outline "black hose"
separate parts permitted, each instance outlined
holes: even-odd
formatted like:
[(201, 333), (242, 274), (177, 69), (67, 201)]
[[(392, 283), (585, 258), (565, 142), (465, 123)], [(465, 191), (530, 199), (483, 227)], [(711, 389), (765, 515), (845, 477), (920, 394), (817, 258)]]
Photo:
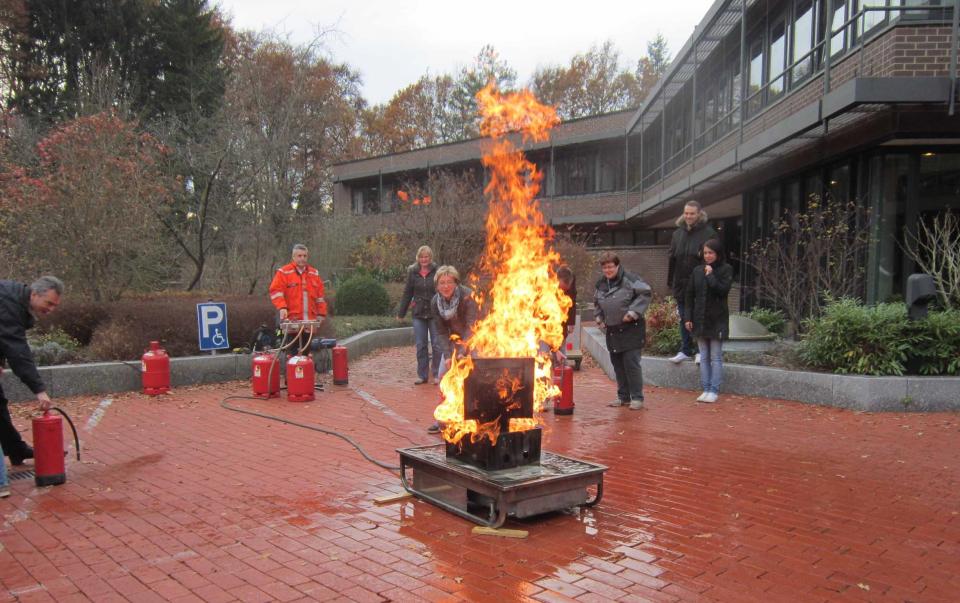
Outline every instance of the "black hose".
[(62, 416), (66, 419), (73, 433), (78, 462), (80, 459), (80, 448), (78, 434), (74, 424), (68, 414), (63, 410), (57, 407), (52, 407), (50, 410), (56, 411)]
[(252, 396), (229, 396), (222, 399), (220, 403), (221, 407), (233, 411), (260, 417), (308, 429), (340, 438), (352, 445), (366, 460), (380, 467), (391, 471), (395, 471), (399, 472), (400, 467), (396, 465), (390, 465), (373, 458), (354, 440), (348, 436), (334, 430), (326, 429), (322, 427), (292, 420), (256, 411), (244, 409), (230, 405), (227, 401), (233, 399), (239, 399), (262, 400)]

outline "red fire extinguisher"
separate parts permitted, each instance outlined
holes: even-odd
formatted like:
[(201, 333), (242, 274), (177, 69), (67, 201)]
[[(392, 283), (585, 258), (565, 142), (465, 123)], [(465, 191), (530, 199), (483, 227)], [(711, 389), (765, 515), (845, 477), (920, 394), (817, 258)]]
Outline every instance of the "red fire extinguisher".
[(252, 375), (251, 380), (253, 395), (260, 398), (268, 399), (279, 395), (280, 389), (280, 375), (282, 368), (279, 363), (277, 354), (273, 353), (262, 352), (254, 355), (252, 362)]
[(348, 351), (346, 347), (338, 345), (332, 349), (333, 377), (333, 383), (336, 385), (348, 385)]
[(313, 401), (315, 398), (315, 371), (312, 359), (308, 356), (292, 356), (287, 363), (287, 371), (286, 375), (287, 387), (287, 397), (290, 402), (302, 402)]
[[(66, 481), (64, 443), (61, 416), (50, 415), (50, 411), (44, 411), (43, 415), (32, 420), (33, 445), (34, 449), (35, 483), (38, 487), (62, 484)], [(71, 419), (61, 408), (51, 408), (66, 418), (74, 435), (78, 461), (80, 459), (79, 448), (79, 441), (75, 427)]]
[(554, 383), (560, 387), (561, 395), (557, 399), (554, 406), (554, 413), (560, 415), (568, 415), (573, 414), (574, 410), (573, 391), (573, 369), (564, 363), (554, 368)]
[(150, 348), (141, 357), (143, 393), (149, 395), (158, 395), (166, 393), (170, 390), (170, 360), (164, 349), (161, 348), (158, 341), (150, 341)]

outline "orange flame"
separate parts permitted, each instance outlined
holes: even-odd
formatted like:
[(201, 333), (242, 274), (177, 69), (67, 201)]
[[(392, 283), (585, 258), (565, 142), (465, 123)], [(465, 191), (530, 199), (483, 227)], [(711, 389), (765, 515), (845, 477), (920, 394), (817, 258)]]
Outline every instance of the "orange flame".
[[(547, 140), (550, 128), (560, 122), (553, 108), (539, 103), (529, 91), (501, 95), (491, 83), (476, 95), (482, 113), (481, 133), (492, 138), (483, 156), (483, 164), (489, 171), (489, 182), (484, 191), (490, 205), (486, 219), (486, 245), (479, 267), (481, 274), (491, 279), (485, 294), (476, 296), (483, 316), (474, 327), (474, 334), (466, 344), (468, 350), (479, 357), (504, 358), (535, 358), (534, 401), (535, 419), (510, 419), (509, 431), (522, 431), (538, 426), (536, 414), (542, 411), (544, 402), (559, 393), (551, 378), (552, 350), (559, 349), (564, 339), (562, 324), (571, 302), (561, 290), (553, 266), (559, 263), (561, 257), (551, 246), (553, 231), (546, 222), (536, 199), (543, 174), (505, 136), (518, 131), (524, 142)], [(474, 420), (464, 421), (464, 381), (473, 369), (472, 358), (456, 357), (441, 383), (443, 401), (433, 415), (444, 425), (443, 438), (455, 444), (468, 434), (473, 442), (487, 436), (494, 444), (499, 433), (498, 421), (480, 425)], [(504, 384), (504, 392), (517, 385)]]

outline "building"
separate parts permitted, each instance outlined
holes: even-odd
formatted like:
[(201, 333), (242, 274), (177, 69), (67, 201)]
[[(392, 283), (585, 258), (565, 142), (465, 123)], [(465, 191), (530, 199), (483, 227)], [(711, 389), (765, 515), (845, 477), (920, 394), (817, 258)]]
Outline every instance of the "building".
[[(960, 207), (960, 121), (956, 105), (958, 19), (948, 0), (716, 0), (679, 53), (662, 80), (639, 109), (563, 123), (548, 144), (529, 146), (528, 155), (546, 174), (540, 201), (552, 224), (587, 233), (593, 246), (616, 249), (626, 262), (639, 266), (657, 290), (666, 290), (666, 245), (684, 201), (694, 198), (702, 202), (729, 249), (743, 252), (749, 243), (768, 233), (773, 219), (787, 209), (797, 209), (811, 193), (855, 202), (871, 210), (874, 233), (869, 251), (865, 297), (871, 303), (902, 293), (905, 278), (914, 268), (897, 243), (923, 216)], [(423, 177), (433, 169), (479, 167), (480, 141), (474, 140), (335, 165), (335, 212), (369, 215), (372, 226), (388, 227), (397, 186), (406, 179)]]

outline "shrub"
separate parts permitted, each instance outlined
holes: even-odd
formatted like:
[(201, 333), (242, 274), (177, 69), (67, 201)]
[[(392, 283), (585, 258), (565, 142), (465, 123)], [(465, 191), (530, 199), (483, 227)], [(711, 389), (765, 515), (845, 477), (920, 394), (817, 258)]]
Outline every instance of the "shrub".
[(681, 340), (678, 324), (677, 306), (674, 299), (668, 296), (661, 301), (655, 300), (650, 306), (645, 314), (646, 324), (646, 351), (654, 355), (670, 355), (680, 348)]
[(80, 357), (80, 343), (58, 328), (48, 332), (33, 334), (29, 337), (28, 342), (37, 365), (51, 365), (64, 364), (76, 360)]
[(384, 286), (369, 275), (359, 274), (348, 279), (339, 286), (336, 293), (336, 315), (387, 315), (390, 311), (390, 303), (388, 295)]
[(925, 320), (910, 323), (911, 330), (915, 333), (916, 343), (911, 350), (911, 357), (907, 367), (920, 374), (929, 375), (960, 375), (960, 311), (956, 310), (938, 312), (931, 312)]
[(805, 321), (806, 335), (801, 345), (800, 356), (807, 364), (836, 372), (875, 375), (901, 375), (905, 373), (909, 355), (919, 342), (907, 319), (906, 310), (904, 304), (880, 304), (870, 307), (864, 306), (856, 300), (848, 298), (828, 302), (821, 317)]
[(755, 308), (751, 311), (742, 313), (745, 316), (757, 321), (765, 327), (768, 331), (779, 336), (783, 336), (786, 323), (786, 318), (784, 314), (781, 310), (774, 310), (766, 308)]

